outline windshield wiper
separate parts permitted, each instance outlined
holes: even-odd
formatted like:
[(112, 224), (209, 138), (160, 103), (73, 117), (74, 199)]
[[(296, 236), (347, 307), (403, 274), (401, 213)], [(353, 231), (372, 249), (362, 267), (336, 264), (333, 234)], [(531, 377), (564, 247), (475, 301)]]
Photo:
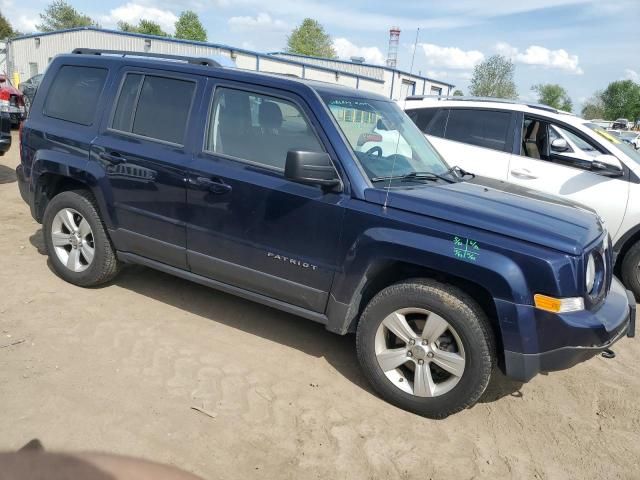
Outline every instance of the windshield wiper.
[(425, 172), (415, 171), (403, 175), (393, 176), (384, 176), (371, 178), (371, 182), (374, 183), (383, 181), (398, 180), (404, 181), (405, 180), (429, 180), (433, 181), (442, 180), (448, 183), (455, 183), (455, 180), (450, 179), (438, 174), (431, 172)]
[(471, 176), (471, 178), (475, 178), (476, 175), (474, 173), (468, 172), (464, 170), (458, 166), (453, 166), (447, 170), (447, 173), (454, 174), (459, 178), (464, 179), (465, 176)]

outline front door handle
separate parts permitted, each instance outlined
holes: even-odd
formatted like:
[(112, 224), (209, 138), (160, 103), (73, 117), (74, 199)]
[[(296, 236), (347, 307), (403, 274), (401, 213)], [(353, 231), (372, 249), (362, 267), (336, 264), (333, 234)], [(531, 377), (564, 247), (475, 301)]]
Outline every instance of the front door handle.
[(516, 177), (522, 179), (535, 179), (539, 178), (537, 176), (532, 174), (528, 169), (524, 168), (520, 169), (515, 169), (511, 170), (511, 174)]
[(117, 165), (122, 164), (127, 162), (126, 158), (120, 154), (116, 152), (110, 152), (112, 153), (104, 152), (100, 152), (99, 157), (103, 160), (113, 165)]
[(204, 177), (194, 177), (189, 178), (189, 182), (190, 184), (200, 188), (205, 189), (215, 194), (224, 194), (229, 193), (232, 189), (232, 187), (224, 182), (222, 179), (216, 178), (212, 179)]

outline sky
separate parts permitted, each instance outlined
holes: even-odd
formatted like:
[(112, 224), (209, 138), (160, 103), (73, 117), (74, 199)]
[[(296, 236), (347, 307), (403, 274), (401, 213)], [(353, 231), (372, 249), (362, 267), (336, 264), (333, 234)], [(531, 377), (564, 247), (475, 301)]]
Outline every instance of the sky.
[[(577, 112), (585, 100), (612, 81), (628, 78), (640, 83), (640, 0), (464, 0), (442, 1), (420, 0), (385, 1), (371, 0), (181, 0), (66, 0), (78, 10), (89, 15), (106, 28), (115, 28), (119, 20), (135, 23), (141, 18), (157, 21), (168, 33), (173, 33), (175, 20), (181, 11), (189, 9), (198, 13), (207, 32), (209, 41), (264, 52), (285, 50), (288, 33), (308, 16), (319, 21), (332, 38), (339, 57), (363, 56), (370, 63), (384, 63), (387, 53), (389, 29), (394, 25), (401, 29), (398, 68), (457, 85), (466, 95), (474, 66), (497, 52), (512, 59), (516, 66), (515, 79), (520, 98), (529, 101), (537, 99), (532, 86), (541, 83), (559, 83), (567, 89)], [(0, 0), (0, 9), (15, 28), (25, 33), (37, 31), (38, 15), (48, 4), (49, 0)], [(419, 39), (413, 56), (417, 33)]]

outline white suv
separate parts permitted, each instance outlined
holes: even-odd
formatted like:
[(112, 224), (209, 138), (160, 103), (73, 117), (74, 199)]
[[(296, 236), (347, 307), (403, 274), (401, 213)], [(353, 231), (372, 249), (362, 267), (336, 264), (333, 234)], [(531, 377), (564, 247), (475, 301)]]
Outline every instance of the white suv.
[(506, 181), (528, 188), (565, 197), (596, 210), (603, 219), (611, 235), (617, 257), (616, 271), (640, 301), (640, 152), (607, 132), (596, 124), (550, 107), (498, 100), (461, 97), (409, 97), (402, 104), (407, 113), (449, 164), (479, 175)]

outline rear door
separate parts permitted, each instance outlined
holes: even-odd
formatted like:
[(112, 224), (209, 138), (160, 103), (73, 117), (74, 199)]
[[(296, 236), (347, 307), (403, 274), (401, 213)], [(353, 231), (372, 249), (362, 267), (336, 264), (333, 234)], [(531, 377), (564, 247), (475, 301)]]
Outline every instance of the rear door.
[(126, 67), (116, 84), (112, 110), (105, 120), (101, 132), (92, 145), (92, 158), (103, 166), (105, 173), (103, 190), (109, 193), (115, 230), (111, 233), (117, 249), (133, 253), (180, 268), (187, 268), (185, 215), (186, 199), (186, 166), (191, 156), (190, 146), (186, 144), (186, 133), (191, 126), (190, 112), (203, 87), (203, 82), (198, 77), (143, 68)]
[(301, 98), (279, 90), (211, 80), (209, 103), (204, 107), (200, 125), (201, 153), (196, 154), (188, 174), (189, 181), (188, 196), (189, 219), (187, 232), (189, 265), (195, 273), (315, 312), (324, 312), (334, 272), (337, 267), (337, 253), (344, 209), (341, 204), (344, 194), (290, 181), (284, 177), (285, 160), (288, 150), (327, 151), (335, 158), (313, 115)]
[(427, 112), (421, 119), (419, 113), (416, 117), (417, 123), (432, 144), (451, 166), (458, 166), (472, 173), (502, 180), (506, 180), (509, 163), (514, 143), (514, 130), (515, 120), (512, 112), (498, 110), (461, 108), (441, 108), (433, 115)]

